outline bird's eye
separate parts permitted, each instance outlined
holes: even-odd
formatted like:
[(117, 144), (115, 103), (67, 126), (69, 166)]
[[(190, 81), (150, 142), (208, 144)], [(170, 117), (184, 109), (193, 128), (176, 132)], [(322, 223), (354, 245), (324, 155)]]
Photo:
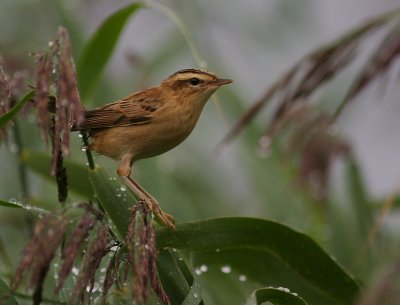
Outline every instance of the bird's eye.
[(200, 80), (198, 78), (194, 77), (190, 79), (190, 84), (194, 86), (196, 86), (200, 84)]

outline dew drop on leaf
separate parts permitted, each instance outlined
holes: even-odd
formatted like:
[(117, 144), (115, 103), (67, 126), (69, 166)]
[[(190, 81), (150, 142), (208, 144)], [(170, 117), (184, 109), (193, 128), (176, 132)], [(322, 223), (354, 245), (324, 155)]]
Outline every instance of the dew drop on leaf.
[(222, 272), (227, 274), (231, 272), (232, 270), (230, 266), (226, 265), (227, 266), (222, 266), (221, 269)]
[(290, 293), (290, 289), (283, 287), (278, 287), (277, 289), (285, 292)]
[(79, 273), (79, 269), (75, 267), (73, 267), (71, 271), (73, 273), (71, 274), (78, 275)]

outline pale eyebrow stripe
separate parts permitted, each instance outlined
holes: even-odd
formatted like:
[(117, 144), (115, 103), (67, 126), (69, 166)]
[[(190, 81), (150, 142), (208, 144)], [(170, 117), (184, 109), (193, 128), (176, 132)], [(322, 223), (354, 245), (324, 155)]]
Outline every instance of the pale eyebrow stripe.
[(182, 75), (177, 75), (174, 77), (178, 80), (186, 80), (192, 78), (198, 78), (204, 80), (214, 79), (215, 78), (210, 75), (196, 74), (192, 73), (186, 73)]

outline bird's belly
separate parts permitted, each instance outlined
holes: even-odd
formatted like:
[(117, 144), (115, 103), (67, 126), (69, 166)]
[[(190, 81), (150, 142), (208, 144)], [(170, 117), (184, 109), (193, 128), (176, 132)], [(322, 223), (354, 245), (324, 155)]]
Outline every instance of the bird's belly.
[(135, 153), (135, 159), (140, 159), (147, 158), (159, 155), (168, 151), (172, 149), (178, 145), (186, 139), (189, 134), (190, 134), (191, 130), (175, 129), (170, 127), (166, 128), (155, 128), (153, 126), (152, 130), (147, 133), (144, 133), (135, 139), (134, 149)]
[(172, 149), (186, 139), (193, 129), (196, 122), (192, 124), (184, 124), (184, 126), (178, 122), (175, 124), (159, 124), (154, 121), (149, 124), (139, 125), (124, 127), (115, 127), (101, 131), (93, 135), (90, 148), (99, 153), (118, 160), (124, 156), (129, 155), (135, 160), (147, 158), (159, 155)]

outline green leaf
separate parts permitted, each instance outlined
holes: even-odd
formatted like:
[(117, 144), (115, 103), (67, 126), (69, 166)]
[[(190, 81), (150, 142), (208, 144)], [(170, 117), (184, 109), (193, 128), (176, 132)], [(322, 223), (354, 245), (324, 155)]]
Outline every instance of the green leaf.
[(36, 91), (32, 90), (27, 93), (16, 103), (14, 107), (0, 117), (0, 128), (2, 128), (19, 112), (26, 103), (34, 97)]
[[(158, 247), (162, 248), (167, 247), (190, 250), (203, 256), (203, 262), (207, 264), (207, 257), (212, 257), (209, 253), (223, 257), (226, 263), (233, 262), (236, 258), (236, 266), (241, 266), (241, 271), (246, 272), (247, 263), (250, 267), (256, 264), (259, 271), (263, 268), (262, 266), (271, 262), (275, 259), (291, 272), (298, 276), (299, 280), (319, 291), (338, 304), (348, 304), (352, 302), (359, 292), (360, 288), (355, 279), (348, 273), (308, 236), (295, 231), (284, 225), (271, 221), (249, 218), (238, 218), (220, 218), (178, 225), (176, 233), (166, 229), (158, 229)], [(244, 263), (243, 257), (251, 260)], [(302, 290), (295, 289), (303, 295)]]
[(101, 167), (97, 167), (93, 170), (89, 170), (89, 179), (95, 193), (101, 205), (110, 218), (117, 229), (122, 241), (126, 235), (131, 212), (130, 209), (137, 201), (134, 195), (122, 184), (114, 177), (110, 177)]
[(305, 301), (296, 294), (291, 293), (291, 292), (281, 288), (275, 288), (270, 287), (266, 288), (263, 288), (255, 290), (246, 304), (247, 305), (260, 305), (265, 302), (269, 302), (275, 305), (307, 305)]
[(21, 208), (20, 206), (13, 202), (6, 201), (0, 200), (0, 206), (15, 208)]
[(88, 99), (100, 77), (101, 72), (111, 56), (120, 35), (128, 19), (139, 9), (143, 7), (143, 3), (133, 3), (119, 10), (106, 19), (91, 37), (84, 49), (78, 62), (77, 69), (78, 82), (81, 96), (83, 101)]
[(197, 277), (194, 277), (194, 279), (191, 287), (189, 292), (182, 303), (182, 305), (197, 305), (202, 304), (201, 293), (201, 287)]
[(43, 216), (48, 214), (50, 212), (46, 210), (41, 208), (32, 206), (30, 205), (24, 204), (18, 201), (6, 201), (0, 200), (0, 206), (12, 208), (19, 208), (29, 212), (37, 216)]
[(354, 205), (355, 209), (356, 220), (358, 224), (361, 237), (362, 236), (368, 236), (369, 231), (373, 224), (372, 213), (369, 206), (368, 196), (363, 183), (362, 174), (356, 161), (352, 158), (349, 158), (347, 166), (347, 181), (346, 186), (348, 187), (348, 191), (351, 200)]
[(0, 304), (5, 305), (18, 305), (18, 303), (13, 295), (10, 289), (6, 284), (5, 282), (0, 279)]
[[(88, 176), (88, 170), (86, 166), (70, 160), (64, 160), (64, 164), (67, 170), (68, 180), (68, 186), (70, 190), (75, 192), (87, 198), (92, 198), (94, 193)], [(36, 173), (49, 180), (56, 183), (56, 179), (50, 173), (50, 168), (51, 156), (45, 153), (29, 150), (23, 150), (21, 154), (21, 162), (29, 168)]]
[(166, 292), (169, 297), (171, 304), (181, 305), (196, 305), (203, 304), (201, 296), (200, 285), (195, 276), (193, 276), (181, 257), (175, 252), (171, 250), (160, 250), (157, 260), (157, 268), (160, 279)]

